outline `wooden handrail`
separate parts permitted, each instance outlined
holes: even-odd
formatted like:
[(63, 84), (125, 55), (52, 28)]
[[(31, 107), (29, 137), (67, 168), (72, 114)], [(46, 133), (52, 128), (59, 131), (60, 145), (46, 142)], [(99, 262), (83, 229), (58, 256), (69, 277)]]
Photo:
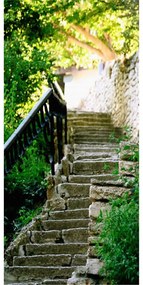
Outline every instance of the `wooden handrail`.
[[(58, 92), (59, 91), (52, 87), (53, 88), (49, 88), (40, 99), (32, 109), (27, 116), (21, 123), (18, 127), (6, 142), (4, 146), (5, 168), (5, 175), (9, 172), (15, 163), (24, 153), (26, 149), (39, 134), (43, 130), (45, 139), (46, 138), (50, 137), (50, 141), (46, 141), (49, 147), (49, 162), (51, 165), (51, 171), (54, 176), (55, 152), (55, 137), (57, 133), (57, 144), (60, 148), (58, 146), (58, 151), (59, 155), (58, 156), (61, 160), (63, 153), (62, 155), (63, 144), (67, 142), (67, 113), (66, 102), (59, 96)], [(54, 116), (57, 118), (57, 124), (55, 124)], [(58, 124), (59, 118), (60, 118), (62, 124)], [(63, 134), (65, 138), (63, 143)], [(58, 135), (61, 131), (62, 135)], [(62, 129), (60, 131), (60, 125)], [(64, 123), (64, 128), (62, 127)]]

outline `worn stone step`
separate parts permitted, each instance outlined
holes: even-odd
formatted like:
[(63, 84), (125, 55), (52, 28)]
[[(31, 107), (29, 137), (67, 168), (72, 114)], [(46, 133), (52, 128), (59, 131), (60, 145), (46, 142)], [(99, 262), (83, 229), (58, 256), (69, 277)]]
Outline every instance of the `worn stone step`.
[(73, 139), (74, 143), (79, 144), (88, 144), (90, 145), (91, 143), (95, 145), (101, 143), (99, 144), (104, 144), (109, 142), (109, 139), (107, 138), (103, 138), (105, 139), (98, 137), (96, 138), (88, 137), (84, 139), (81, 138), (77, 139), (79, 138), (75, 138)]
[(70, 130), (70, 126), (73, 129), (77, 127), (84, 126), (96, 127), (100, 126), (99, 127), (103, 126), (102, 127), (106, 126), (104, 127), (109, 127), (113, 128), (113, 127), (112, 123), (106, 120), (102, 121), (96, 120), (87, 120), (82, 119), (78, 120), (74, 120), (70, 121), (72, 122), (68, 121), (68, 126)]
[(88, 236), (88, 229), (86, 228), (75, 228), (77, 229), (73, 229), (63, 230), (62, 233), (62, 237), (65, 243), (78, 242), (87, 242)]
[(88, 175), (84, 174), (86, 175), (70, 175), (69, 178), (69, 182), (74, 183), (91, 183), (92, 179), (104, 181), (108, 181), (112, 180), (114, 181), (118, 180), (119, 175), (107, 174), (92, 175)]
[(34, 282), (35, 281), (31, 282), (26, 281), (22, 282), (13, 282), (9, 280), (10, 281), (6, 281), (5, 279), (4, 284), (5, 285), (42, 285), (43, 283), (39, 281), (39, 282), (36, 281)]
[(27, 244), (26, 247), (26, 255), (35, 255), (52, 254), (71, 254), (69, 253), (76, 254), (86, 254), (87, 250), (87, 243), (72, 243), (64, 244), (57, 243), (59, 244)]
[(95, 132), (95, 133), (99, 131), (100, 132), (105, 131), (106, 133), (111, 132), (109, 133), (113, 133), (115, 129), (112, 125), (108, 126), (102, 126), (102, 123), (101, 125), (97, 127), (95, 126), (83, 126), (77, 127), (79, 126), (73, 126), (73, 131), (76, 133), (85, 132), (83, 131), (91, 132)]
[(68, 266), (71, 264), (72, 258), (71, 254), (51, 254), (45, 254), (47, 255), (43, 255), (25, 256), (15, 256), (13, 261), (13, 265), (16, 266), (53, 266), (51, 265), (58, 266)]
[(114, 128), (112, 125), (108, 126), (102, 126), (102, 125), (97, 127), (95, 126), (83, 126), (77, 127), (79, 126), (73, 126), (73, 131), (74, 133), (87, 132), (85, 131), (90, 132), (95, 132), (93, 133), (99, 132), (103, 132), (112, 134), (112, 136), (117, 135), (115, 134), (120, 134), (122, 133), (122, 129), (120, 128)]
[(49, 215), (50, 219), (58, 220), (58, 219), (62, 220), (60, 219), (76, 219), (77, 217), (81, 219), (85, 219), (88, 218), (88, 208), (83, 208), (85, 209), (74, 209), (70, 210), (56, 211), (50, 211)]
[(46, 279), (48, 280), (44, 280), (42, 283), (42, 285), (45, 285), (43, 284), (48, 285), (62, 285), (67, 284), (67, 279), (56, 279), (58, 280), (54, 279), (53, 280), (51, 279)]
[(88, 184), (81, 184), (83, 185), (76, 183), (63, 183), (58, 185), (58, 193), (59, 193), (61, 197), (67, 198), (80, 197), (88, 197), (89, 195), (89, 190), (90, 184), (86, 183)]
[(5, 270), (6, 279), (11, 278), (12, 275), (14, 280), (15, 277), (15, 281), (30, 281), (35, 280), (33, 281), (39, 280), (41, 283), (41, 279), (46, 279), (50, 278), (53, 279), (57, 279), (61, 278), (65, 279), (70, 277), (75, 268), (75, 267), (72, 266), (68, 267), (58, 267), (54, 266), (50, 267), (34, 266), (15, 266), (11, 267), (6, 267)]
[(45, 229), (43, 230), (51, 230), (56, 229), (54, 230), (68, 229), (72, 228), (87, 227), (89, 222), (89, 219), (69, 219), (65, 220), (50, 220), (44, 221), (43, 219), (42, 223), (42, 227)]
[(81, 132), (76, 132), (76, 133), (74, 132), (72, 136), (74, 138), (84, 139), (88, 137), (91, 138), (95, 138), (95, 139), (99, 137), (105, 139), (103, 138), (107, 139), (106, 138), (110, 139), (110, 133), (104, 133), (104, 131), (97, 132), (91, 131), (93, 132), (89, 131), (85, 131)]
[(12, 284), (9, 280), (9, 282), (4, 281), (6, 282), (3, 284), (8, 285), (45, 285), (43, 284), (48, 285), (62, 285), (67, 284), (67, 279), (48, 279), (44, 280), (40, 282), (41, 281), (35, 282), (37, 281), (33, 282), (27, 282), (29, 281), (25, 282), (19, 282), (13, 283), (12, 281)]
[(107, 143), (109, 144), (101, 144), (103, 145), (99, 144), (101, 145), (97, 144), (74, 144), (73, 146), (75, 154), (77, 152), (103, 152), (101, 153), (106, 152), (112, 152), (110, 153), (116, 152), (119, 146), (117, 145), (119, 144), (113, 144)]
[(103, 199), (103, 201), (107, 200), (106, 201), (111, 199), (115, 199), (122, 196), (122, 195), (128, 191), (130, 190), (124, 187), (120, 187), (118, 184), (118, 186), (114, 185), (116, 186), (108, 186), (110, 185), (105, 186), (93, 185), (90, 187), (90, 197), (92, 201), (99, 201), (97, 200), (102, 201)]
[(58, 266), (74, 266), (85, 265), (87, 256), (86, 254), (74, 254), (70, 253), (72, 254), (59, 254), (61, 255), (56, 254), (52, 255), (50, 254), (44, 255), (26, 256), (15, 256), (14, 258), (13, 265), (16, 266), (53, 266), (51, 265)]
[(31, 236), (30, 238), (31, 242), (36, 243), (49, 243), (54, 242), (52, 243), (58, 242), (61, 238), (61, 231), (59, 230), (44, 231), (40, 230), (42, 231), (33, 231), (31, 232)]
[(110, 158), (110, 159), (112, 158), (117, 160), (118, 158), (118, 154), (116, 153), (112, 154), (114, 153), (104, 152), (100, 152), (96, 153), (92, 152), (91, 153), (85, 152), (86, 153), (82, 152), (84, 153), (75, 154), (74, 157), (75, 160), (85, 160), (89, 159), (87, 160), (91, 159), (89, 160), (93, 159), (96, 160), (94, 159), (106, 158)]
[(80, 200), (79, 198), (71, 198), (67, 199), (67, 209), (71, 209), (70, 210), (72, 209), (83, 208), (88, 208), (91, 202), (89, 198), (90, 197), (82, 198), (80, 196)]
[(70, 118), (70, 117), (67, 118), (69, 123), (71, 120), (71, 122), (80, 121), (82, 120), (86, 122), (89, 121), (93, 121), (102, 122), (100, 123), (105, 122), (110, 122), (111, 124), (112, 120), (111, 122), (111, 118), (110, 116), (102, 115), (100, 116), (96, 114), (87, 114), (89, 115), (85, 114), (81, 114), (83, 115), (74, 116)]
[(91, 131), (87, 130), (86, 132), (85, 129), (82, 133), (81, 131), (79, 132), (74, 133), (76, 132), (74, 132), (72, 136), (74, 138), (86, 138), (87, 136), (93, 138), (91, 137), (98, 138), (98, 137), (105, 138), (103, 137), (107, 138), (110, 138), (110, 133), (112, 132), (107, 132), (109, 133), (102, 131), (104, 130), (100, 131)]
[(111, 115), (107, 113), (99, 112), (84, 111), (70, 110), (68, 112), (68, 117), (76, 116), (80, 117), (85, 116), (92, 116), (92, 117), (94, 116), (107, 118), (111, 118)]
[(84, 161), (80, 160), (78, 161), (74, 161), (73, 164), (73, 174), (99, 174), (108, 173), (112, 173), (112, 171), (116, 168), (118, 161), (114, 160), (115, 161), (110, 160), (106, 161), (93, 161), (95, 160), (88, 161)]

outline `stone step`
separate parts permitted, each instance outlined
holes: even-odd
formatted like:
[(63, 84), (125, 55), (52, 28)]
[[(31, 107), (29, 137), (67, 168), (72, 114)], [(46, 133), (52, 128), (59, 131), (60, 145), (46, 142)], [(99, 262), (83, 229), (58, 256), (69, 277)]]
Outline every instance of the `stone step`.
[(90, 183), (84, 184), (80, 185), (82, 184), (74, 183), (63, 183), (58, 185), (58, 193), (59, 193), (61, 197), (67, 198), (80, 197), (88, 197), (89, 195), (89, 191)]
[(33, 231), (32, 230), (30, 239), (32, 243), (53, 243), (51, 242), (55, 243), (58, 242), (61, 238), (61, 231), (59, 230), (44, 231), (40, 230), (42, 231)]
[(111, 121), (111, 116), (107, 114), (103, 114), (102, 112), (102, 114), (94, 113), (82, 113), (80, 114), (76, 114), (72, 116), (70, 116), (66, 117), (70, 120), (86, 119), (90, 119), (93, 120), (91, 119), (102, 120), (107, 120)]
[(57, 243), (59, 244), (27, 244), (25, 248), (26, 250), (26, 255), (33, 255), (58, 254), (71, 254), (69, 253), (76, 254), (86, 254), (87, 250), (87, 243), (72, 243), (64, 244)]
[(17, 282), (15, 283), (11, 282), (13, 283), (9, 282), (11, 281), (3, 283), (6, 285), (45, 285), (43, 284), (48, 285), (62, 285), (67, 284), (67, 279), (46, 279), (46, 280), (39, 282), (41, 281), (35, 282), (37, 281), (33, 282), (27, 282), (29, 281), (25, 282)]
[(77, 127), (79, 126), (73, 126), (73, 129), (74, 133), (87, 132), (85, 131), (90, 132), (94, 132), (94, 133), (98, 132), (102, 132), (109, 133), (113, 135), (116, 134), (114, 135), (118, 134), (122, 134), (122, 129), (120, 128), (114, 128), (111, 124), (110, 126), (106, 125), (108, 126), (102, 126), (102, 125), (97, 127), (95, 126), (83, 126)]
[[(9, 280), (10, 281), (4, 281), (4, 285), (42, 285), (43, 283), (39, 281), (38, 283), (37, 281), (33, 282), (35, 281), (31, 282), (26, 281), (22, 282), (13, 282)], [(66, 280), (67, 282), (67, 279)]]
[(48, 285), (62, 285), (67, 284), (67, 279), (56, 279), (58, 280), (54, 279), (53, 280), (51, 279), (46, 279), (48, 280), (44, 280), (42, 283), (42, 285), (45, 285), (43, 284)]
[(80, 161), (74, 161), (73, 164), (73, 174), (92, 174), (90, 175), (95, 174), (112, 173), (112, 172), (117, 166), (118, 161), (117, 160), (111, 161), (113, 160), (96, 161), (92, 160), (86, 161), (78, 160)]
[(84, 227), (88, 227), (89, 219), (69, 219), (65, 220), (48, 220), (42, 221), (42, 227), (43, 229), (48, 231), (49, 230), (58, 230), (74, 228)]
[[(31, 235), (31, 239), (30, 239), (32, 243), (42, 244), (49, 243), (63, 243), (69, 242), (67, 243), (76, 242), (86, 242), (87, 240), (87, 225), (86, 227), (72, 228), (68, 229), (64, 229), (60, 231), (32, 231)], [(56, 232), (55, 233), (55, 237), (54, 235), (52, 232)], [(88, 210), (87, 212), (87, 217), (88, 215)], [(52, 237), (51, 238), (51, 233), (52, 233)], [(50, 236), (50, 238), (48, 237)], [(91, 205), (91, 202), (90, 203)], [(50, 235), (49, 234), (50, 232)]]
[(25, 256), (15, 256), (14, 258), (13, 265), (16, 266), (53, 266), (51, 265), (58, 266), (74, 266), (85, 265), (87, 256), (86, 254), (53, 254), (55, 255), (49, 254), (45, 254), (47, 255), (43, 255)]
[(74, 138), (81, 139), (79, 138), (84, 139), (88, 137), (91, 138), (95, 138), (95, 139), (99, 137), (100, 138), (105, 139), (103, 138), (107, 139), (106, 138), (110, 139), (110, 133), (104, 133), (103, 131), (99, 132), (99, 131), (97, 132), (86, 131), (78, 133), (73, 133), (72, 137)]
[(12, 278), (13, 276), (13, 281), (30, 281), (35, 280), (33, 281), (39, 280), (41, 283), (41, 279), (46, 279), (50, 278), (53, 279), (57, 279), (61, 278), (66, 279), (70, 277), (75, 268), (74, 266), (64, 267), (54, 266), (50, 267), (46, 266), (15, 266), (11, 267), (6, 267), (5, 270), (5, 274), (6, 278), (4, 279), (8, 280), (8, 278)]
[(87, 144), (75, 144), (73, 145), (74, 151), (74, 153), (81, 151), (84, 152), (82, 151), (91, 152), (109, 152), (113, 153), (111, 152), (116, 152), (119, 146), (117, 145), (119, 144), (113, 144), (107, 143), (109, 144), (89, 144), (91, 145)]
[[(118, 180), (119, 175), (118, 177), (118, 175), (108, 174), (90, 175), (86, 175), (86, 174), (84, 175), (70, 175), (69, 178), (69, 182), (74, 183), (91, 183), (91, 179), (94, 179), (104, 181), (108, 181), (112, 180), (114, 181)], [(81, 202), (81, 197), (80, 200)]]
[(74, 209), (70, 210), (56, 211), (51, 211), (49, 212), (49, 216), (50, 220), (52, 219), (57, 220), (72, 219), (76, 219), (77, 217), (81, 219), (85, 219), (88, 218), (88, 208), (83, 208), (85, 209)]
[(103, 126), (108, 127), (113, 128), (113, 127), (112, 123), (106, 120), (102, 121), (96, 120), (91, 120), (93, 119), (87, 120), (82, 119), (78, 120), (72, 120), (70, 121), (72, 122), (68, 121), (68, 128), (72, 127), (71, 128), (73, 129), (77, 127), (84, 126), (89, 127), (87, 126), (92, 127), (99, 127), (97, 126), (102, 127), (100, 126), (105, 127)]
[(74, 155), (74, 159), (77, 160), (85, 160), (89, 159), (87, 160), (91, 159), (89, 160), (93, 159), (96, 160), (94, 159), (105, 158), (112, 158), (117, 160), (118, 159), (118, 155), (116, 152), (115, 154), (107, 152), (100, 152), (96, 153), (92, 152), (88, 153), (89, 152), (83, 152), (82, 154), (82, 152), (78, 154), (77, 153)]
[(71, 254), (51, 254), (44, 254), (46, 255), (42, 255), (26, 256), (15, 256), (13, 261), (13, 265), (16, 266), (50, 266), (54, 265), (55, 266), (69, 266), (71, 263), (72, 258)]
[(81, 198), (81, 196), (79, 200), (79, 198), (71, 198), (67, 199), (67, 209), (72, 210), (70, 209), (84, 208), (88, 208), (91, 202), (89, 198), (90, 197)]
[(90, 146), (91, 143), (95, 145), (100, 144), (98, 143), (103, 144), (110, 142), (109, 141), (109, 140), (104, 138), (104, 140), (101, 138), (96, 138), (98, 139), (93, 138), (89, 138), (81, 140), (83, 139), (79, 138), (81, 139), (76, 139), (75, 137), (74, 142), (74, 143), (79, 144), (89, 144)]
[(75, 116), (73, 117), (77, 116), (75, 117), (89, 116), (93, 117), (93, 116), (105, 118), (109, 118), (109, 119), (111, 118), (110, 114), (106, 113), (98, 112), (82, 111), (72, 111), (68, 110), (68, 117), (72, 117)]
[(65, 243), (74, 243), (87, 242), (88, 238), (88, 228), (75, 228), (77, 229), (73, 229), (63, 230), (62, 233), (62, 237)]

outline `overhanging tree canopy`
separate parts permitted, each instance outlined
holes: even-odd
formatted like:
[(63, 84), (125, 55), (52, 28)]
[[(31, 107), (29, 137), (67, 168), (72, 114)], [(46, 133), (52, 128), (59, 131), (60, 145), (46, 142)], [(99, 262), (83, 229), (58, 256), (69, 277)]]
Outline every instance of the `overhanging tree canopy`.
[(106, 61), (114, 59), (121, 55), (131, 56), (138, 48), (138, 31), (139, 5), (138, 0), (63, 0), (5, 0), (5, 14), (4, 12), (5, 23), (5, 113), (6, 126), (16, 127), (15, 122), (19, 123), (19, 117), (21, 119), (24, 108), (27, 108), (27, 101), (30, 101), (28, 107), (31, 103), (31, 95), (37, 91), (57, 67), (67, 67), (74, 65), (81, 67), (90, 67), (97, 64), (99, 60)]
[[(97, 59), (102, 59), (103, 61), (112, 60), (121, 54), (125, 54), (129, 55), (136, 51), (138, 47), (138, 23), (139, 5), (138, 0), (86, 0), (74, 0), (65, 1), (57, 0), (53, 1), (49, 0), (45, 1), (39, 0), (18, 0), (12, 4), (12, 8), (7, 9), (11, 20), (7, 20), (8, 26), (7, 33), (9, 34), (15, 28), (23, 29), (29, 39), (39, 39), (47, 42), (47, 48), (52, 50), (57, 59), (57, 64), (66, 65), (71, 64), (71, 56), (75, 62), (78, 55), (79, 59), (79, 65), (82, 58), (86, 57), (88, 52)], [(10, 1), (6, 0), (6, 5), (9, 5)]]

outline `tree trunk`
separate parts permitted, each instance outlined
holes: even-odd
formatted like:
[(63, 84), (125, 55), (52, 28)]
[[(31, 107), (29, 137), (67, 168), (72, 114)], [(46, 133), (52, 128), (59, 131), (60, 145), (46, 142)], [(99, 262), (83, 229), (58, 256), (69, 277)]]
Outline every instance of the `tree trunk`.
[[(92, 35), (85, 29), (79, 26), (73, 24), (72, 23), (71, 28), (75, 30), (84, 36), (85, 38), (86, 39), (93, 43), (96, 47), (98, 49), (94, 49), (98, 51), (98, 55), (99, 55), (99, 51), (102, 56), (102, 60), (104, 56), (104, 59), (105, 61), (112, 60), (116, 58), (116, 56), (115, 52), (102, 41), (99, 38)], [(87, 44), (86, 44), (86, 45), (90, 46)]]
[(72, 43), (74, 43), (81, 47), (86, 49), (92, 53), (93, 55), (93, 53), (95, 54), (104, 61), (106, 61), (106, 59), (103, 53), (99, 50), (95, 48), (84, 42), (78, 40), (74, 37), (70, 35), (66, 35), (68, 36), (68, 41)]

